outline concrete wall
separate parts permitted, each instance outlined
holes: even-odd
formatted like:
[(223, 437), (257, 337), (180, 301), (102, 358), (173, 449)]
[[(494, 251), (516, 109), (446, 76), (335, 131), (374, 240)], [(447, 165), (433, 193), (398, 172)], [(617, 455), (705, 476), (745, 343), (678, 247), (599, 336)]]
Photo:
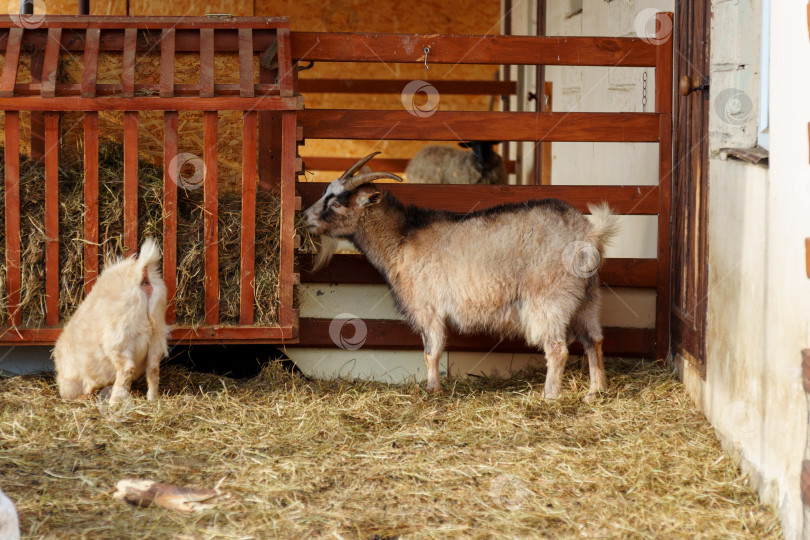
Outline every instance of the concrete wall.
[(810, 72), (797, 66), (810, 66), (806, 1), (771, 1), (770, 78), (770, 167), (723, 160), (716, 150), (726, 145), (747, 146), (754, 145), (759, 94), (759, 50), (750, 44), (758, 33), (760, 1), (734, 1), (717, 1), (713, 4), (710, 143), (712, 154), (709, 171), (709, 274), (706, 378), (703, 382), (688, 362), (682, 365), (684, 379), (696, 403), (701, 406), (726, 447), (750, 474), (764, 502), (777, 506), (786, 538), (802, 538), (802, 506), (799, 489), (799, 477), (807, 435), (807, 402), (801, 386), (800, 349), (810, 346), (810, 283), (804, 269), (804, 238), (810, 236), (810, 174), (808, 147)]

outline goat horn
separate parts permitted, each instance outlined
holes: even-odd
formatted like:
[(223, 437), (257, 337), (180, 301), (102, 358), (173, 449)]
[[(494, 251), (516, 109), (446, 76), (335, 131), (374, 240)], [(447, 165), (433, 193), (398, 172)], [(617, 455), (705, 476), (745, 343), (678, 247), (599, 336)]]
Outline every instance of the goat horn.
[(348, 191), (351, 191), (360, 186), (378, 179), (387, 178), (402, 182), (402, 178), (394, 174), (385, 172), (372, 172), (363, 174), (347, 179), (344, 184), (344, 188)]
[(368, 155), (358, 161), (347, 170), (341, 175), (340, 180), (345, 180), (350, 178), (366, 164), (370, 160), (377, 155), (382, 153), (378, 151)]

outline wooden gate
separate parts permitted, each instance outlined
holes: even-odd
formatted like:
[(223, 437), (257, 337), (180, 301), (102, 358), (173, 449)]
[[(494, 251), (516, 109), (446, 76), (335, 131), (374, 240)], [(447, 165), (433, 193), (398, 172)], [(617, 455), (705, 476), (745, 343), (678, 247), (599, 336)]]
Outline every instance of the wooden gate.
[[(456, 141), (460, 140), (654, 142), (659, 144), (658, 184), (654, 186), (457, 186), (380, 184), (403, 202), (462, 212), (508, 202), (547, 197), (558, 197), (587, 212), (586, 203), (607, 201), (618, 214), (657, 215), (658, 230), (657, 259), (607, 259), (600, 273), (604, 285), (656, 289), (656, 329), (626, 328), (605, 328), (605, 354), (666, 358), (669, 345), (670, 246), (669, 242), (672, 105), (672, 63), (671, 14), (659, 14), (661, 30), (655, 40), (628, 38), (417, 35), (374, 34), (292, 33), (293, 61), (423, 63), (427, 49), (431, 63), (648, 67), (655, 67), (655, 113), (628, 113), (438, 112), (418, 118), (405, 110), (303, 110), (299, 116), (305, 139), (343, 139)], [(301, 265), (302, 282), (333, 284), (383, 284), (383, 278), (359, 255), (337, 255), (326, 269), (314, 274), (307, 271), (312, 262), (305, 258)], [(367, 333), (365, 349), (421, 349), (421, 339), (402, 321), (366, 320)], [(531, 351), (521, 342), (505, 342), (492, 349), (493, 339), (487, 336), (449, 336), (447, 350)], [(329, 335), (330, 319), (301, 318), (301, 347), (336, 347)], [(307, 207), (321, 196), (324, 184), (299, 182), (295, 185)]]
[(708, 199), (708, 140), (709, 108), (708, 75), (710, 71), (709, 45), (711, 17), (711, 6), (708, 0), (678, 2), (676, 37), (677, 56), (676, 73), (681, 87), (675, 101), (674, 178), (674, 207), (678, 209), (673, 218), (672, 336), (674, 353), (686, 353), (696, 362), (701, 373), (705, 373), (705, 340), (707, 305), (708, 269), (707, 259)]
[[(99, 271), (99, 111), (122, 111), (123, 115), (123, 242), (126, 253), (137, 251), (139, 214), (138, 201), (139, 112), (159, 110), (163, 114), (163, 221), (164, 275), (171, 302), (177, 289), (178, 203), (178, 168), (178, 112), (199, 110), (203, 116), (204, 163), (203, 254), (200, 266), (204, 268), (204, 320), (189, 326), (176, 326), (170, 338), (175, 341), (216, 342), (289, 342), (297, 338), (297, 315), (293, 308), (294, 186), (296, 115), (303, 102), (294, 92), (288, 19), (284, 18), (105, 17), (45, 17), (33, 21), (4, 15), (0, 20), (0, 49), (5, 55), (0, 88), (0, 110), (5, 111), (5, 221), (5, 294), (8, 328), (0, 328), (0, 344), (49, 344), (55, 341), (65, 317), (59, 312), (60, 276), (59, 113), (76, 112), (83, 114), (84, 191), (84, 290), (86, 295)], [(21, 314), (21, 221), (20, 200), (20, 144), (22, 111), (44, 112), (45, 169), (44, 235), (45, 322), (39, 327), (25, 327)], [(241, 214), (239, 246), (238, 324), (222, 325), (219, 312), (220, 285), (218, 243), (218, 111), (242, 111)], [(265, 184), (276, 184), (280, 201), (278, 264), (277, 325), (255, 325), (255, 295), (257, 172)], [(180, 53), (199, 54), (199, 84), (175, 84), (175, 56)], [(120, 84), (97, 84), (98, 57), (106, 53), (122, 54)], [(64, 55), (83, 55), (81, 84), (60, 84), (60, 62)], [(42, 72), (32, 74), (32, 83), (17, 83), (21, 51), (42, 54)], [(239, 84), (219, 84), (215, 79), (215, 56), (231, 53)], [(153, 57), (158, 66), (158, 82), (139, 83), (136, 76), (136, 55)], [(272, 146), (265, 140), (262, 152), (257, 152), (257, 138), (269, 132), (263, 121), (271, 110), (278, 118), (279, 129)], [(276, 44), (275, 68), (255, 71), (254, 62)], [(168, 317), (173, 324), (175, 315), (170, 305)], [(270, 145), (278, 154), (266, 156)]]

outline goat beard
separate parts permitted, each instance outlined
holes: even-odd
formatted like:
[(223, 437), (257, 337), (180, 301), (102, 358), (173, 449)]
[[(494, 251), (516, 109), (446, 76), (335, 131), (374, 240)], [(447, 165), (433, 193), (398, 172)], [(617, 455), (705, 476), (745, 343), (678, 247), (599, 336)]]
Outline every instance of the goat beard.
[(321, 235), (320, 240), (321, 244), (317, 251), (312, 271), (316, 272), (328, 265), (336, 251), (338, 243), (337, 239), (331, 236)]

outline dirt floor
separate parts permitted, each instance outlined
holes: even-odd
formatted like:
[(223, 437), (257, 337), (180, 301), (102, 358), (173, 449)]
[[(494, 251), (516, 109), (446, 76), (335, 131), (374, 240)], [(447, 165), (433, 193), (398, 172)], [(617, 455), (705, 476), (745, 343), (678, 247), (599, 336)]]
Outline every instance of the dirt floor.
[[(135, 400), (114, 411), (96, 398), (78, 402), (61, 402), (52, 375), (0, 378), (0, 486), (17, 504), (24, 538), (267, 538), (520, 537), (681, 538), (781, 537), (778, 520), (771, 509), (762, 506), (733, 463), (722, 452), (711, 427), (692, 406), (673, 374), (647, 362), (612, 360), (608, 362), (609, 392), (593, 406), (580, 402), (587, 388), (587, 374), (575, 367), (566, 373), (564, 397), (551, 403), (541, 400), (543, 373), (526, 373), (509, 380), (445, 380), (445, 394), (433, 397), (416, 385), (395, 386), (349, 381), (310, 381), (271, 364), (257, 378), (242, 380), (190, 372), (174, 366), (163, 371), (161, 400), (146, 402), (144, 384), (135, 385)], [(147, 478), (175, 484), (211, 488), (218, 484), (231, 497), (218, 508), (190, 515), (157, 507), (137, 508), (111, 498), (116, 484), (122, 478)]]

